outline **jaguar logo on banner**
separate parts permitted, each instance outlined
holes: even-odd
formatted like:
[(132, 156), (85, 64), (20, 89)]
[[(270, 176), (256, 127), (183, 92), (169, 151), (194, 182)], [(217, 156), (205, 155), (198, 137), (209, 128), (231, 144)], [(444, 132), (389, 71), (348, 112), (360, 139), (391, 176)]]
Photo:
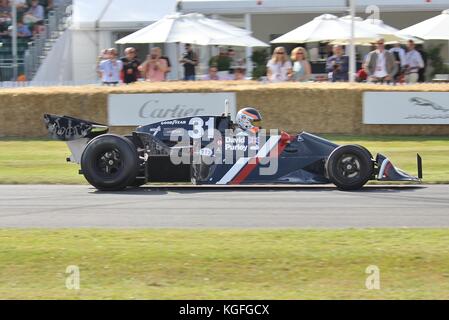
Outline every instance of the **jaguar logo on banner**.
[(363, 99), (363, 124), (449, 124), (449, 92), (365, 92)]
[(417, 106), (426, 107), (426, 108), (430, 108), (437, 111), (442, 111), (442, 113), (440, 114), (432, 114), (434, 115), (423, 114), (411, 115), (406, 118), (410, 119), (426, 119), (430, 118), (437, 119), (437, 118), (446, 119), (449, 117), (449, 112), (448, 114), (449, 108), (445, 107), (442, 106), (430, 100), (425, 99), (417, 97), (415, 97), (410, 99), (410, 102)]

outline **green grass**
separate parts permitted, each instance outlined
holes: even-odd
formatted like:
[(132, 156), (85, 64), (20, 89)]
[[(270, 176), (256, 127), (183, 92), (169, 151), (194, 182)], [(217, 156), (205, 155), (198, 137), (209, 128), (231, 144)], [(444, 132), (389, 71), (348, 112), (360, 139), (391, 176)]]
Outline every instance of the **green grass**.
[[(0, 299), (40, 299), (47, 298), (88, 299), (329, 299), (449, 299), (449, 229), (421, 229), (315, 230), (90, 230), (83, 229), (69, 230), (26, 230), (2, 229), (0, 233)], [(65, 286), (67, 276), (65, 272), (68, 265), (77, 265), (80, 269), (81, 290), (68, 290)], [(380, 268), (380, 290), (368, 290), (365, 286), (367, 275), (365, 271), (370, 264)]]
[(0, 142), (0, 184), (75, 184), (86, 183), (84, 177), (78, 174), (79, 167), (73, 164), (67, 163), (65, 159), (71, 154), (65, 142), (42, 140), (28, 140), (2, 139)]
[[(65, 159), (70, 153), (65, 143), (57, 141), (38, 140), (2, 139), (0, 143), (0, 184), (75, 184), (86, 183), (83, 177), (78, 174), (78, 166), (66, 163)], [(381, 152), (390, 158), (394, 164), (412, 174), (416, 174), (416, 153), (419, 152), (423, 156), (424, 178), (425, 183), (449, 183), (449, 137), (401, 137), (383, 136), (373, 137), (361, 136), (357, 137), (351, 136), (335, 136), (325, 136), (341, 144), (348, 143), (356, 143), (366, 146), (372, 153)]]

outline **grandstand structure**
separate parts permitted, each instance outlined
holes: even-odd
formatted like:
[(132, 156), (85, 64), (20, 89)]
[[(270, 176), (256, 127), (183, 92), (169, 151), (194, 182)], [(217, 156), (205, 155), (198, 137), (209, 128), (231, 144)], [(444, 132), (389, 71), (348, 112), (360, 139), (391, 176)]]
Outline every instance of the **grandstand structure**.
[[(13, 64), (12, 43), (12, 39), (9, 37), (0, 37), (0, 81), (9, 81), (13, 80)], [(28, 49), (32, 40), (27, 38), (23, 39), (19, 38), (17, 47), (18, 51), (18, 74), (25, 74), (24, 62), (24, 58), (26, 50)]]
[(72, 0), (58, 0), (52, 9), (47, 12), (40, 32), (28, 37), (17, 37), (17, 66), (14, 65), (13, 44), (12, 33), (0, 36), (0, 82), (5, 82), (28, 81), (32, 79), (54, 44), (69, 24), (68, 20), (71, 15), (71, 10)]

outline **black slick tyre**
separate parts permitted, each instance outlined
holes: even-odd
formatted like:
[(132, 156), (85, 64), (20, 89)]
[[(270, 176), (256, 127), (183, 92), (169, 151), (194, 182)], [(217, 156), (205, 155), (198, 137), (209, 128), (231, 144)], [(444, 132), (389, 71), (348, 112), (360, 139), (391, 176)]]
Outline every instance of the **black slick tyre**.
[(337, 147), (329, 156), (325, 164), (326, 172), (330, 181), (336, 185), (340, 190), (356, 190), (361, 188), (372, 178), (374, 170), (374, 165), (371, 154), (366, 148), (356, 145), (342, 145), (344, 146)]
[(86, 147), (81, 158), (81, 169), (84, 176), (90, 184), (99, 190), (106, 191), (115, 191), (122, 190), (133, 183), (138, 173), (138, 157), (136, 148), (131, 141), (124, 137), (112, 134), (105, 134), (92, 139)]

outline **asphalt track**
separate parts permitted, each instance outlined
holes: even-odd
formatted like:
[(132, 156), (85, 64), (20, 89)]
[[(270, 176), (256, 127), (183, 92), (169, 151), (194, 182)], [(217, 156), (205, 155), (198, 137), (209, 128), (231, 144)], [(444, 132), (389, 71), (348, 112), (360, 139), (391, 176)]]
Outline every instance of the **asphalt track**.
[(341, 192), (330, 186), (306, 187), (285, 187), (219, 188), (182, 186), (151, 187), (147, 186), (116, 193), (97, 191), (89, 186), (33, 185), (0, 185), (0, 228), (5, 227), (35, 228), (46, 227), (55, 228), (64, 227), (133, 228), (147, 227), (152, 228), (313, 228), (384, 227), (449, 227), (449, 185), (417, 186), (369, 186), (358, 192)]

